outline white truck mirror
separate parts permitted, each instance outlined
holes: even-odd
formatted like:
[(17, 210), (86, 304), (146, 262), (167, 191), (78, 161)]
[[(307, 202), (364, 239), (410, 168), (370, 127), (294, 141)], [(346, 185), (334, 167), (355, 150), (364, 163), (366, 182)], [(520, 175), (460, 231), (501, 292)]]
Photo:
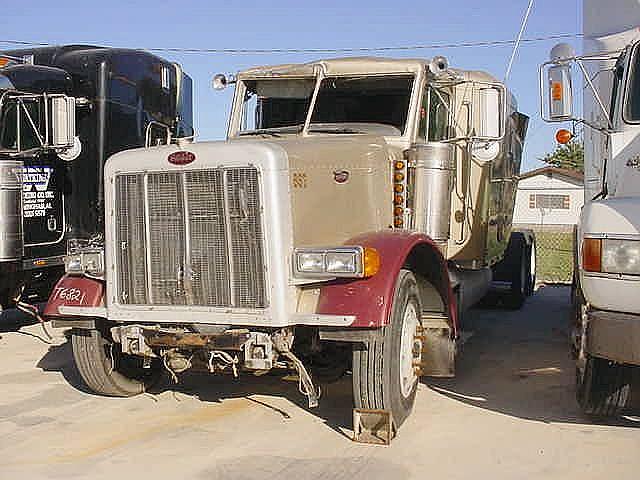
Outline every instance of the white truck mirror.
[(548, 70), (548, 78), (549, 84), (548, 93), (549, 115), (551, 120), (560, 122), (569, 120), (573, 118), (573, 96), (570, 64), (563, 63), (561, 64), (551, 65)]

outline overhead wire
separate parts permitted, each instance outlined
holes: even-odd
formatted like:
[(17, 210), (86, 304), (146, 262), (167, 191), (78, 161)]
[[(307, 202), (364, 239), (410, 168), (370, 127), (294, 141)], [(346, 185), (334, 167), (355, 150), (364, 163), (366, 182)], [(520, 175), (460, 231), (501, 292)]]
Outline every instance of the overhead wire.
[[(337, 53), (335, 54), (350, 53), (404, 51), (438, 49), (468, 48), (477, 47), (495, 47), (515, 45), (519, 43), (517, 39), (507, 40), (473, 41), (451, 43), (442, 43), (396, 46), (364, 47), (330, 48), (280, 48), (258, 49), (224, 48), (197, 48), (175, 47), (136, 47), (142, 50), (157, 52), (196, 54), (219, 54), (242, 55), (279, 54), (298, 54), (303, 53), (316, 54)], [(584, 35), (580, 33), (564, 33), (558, 34), (519, 39), (520, 43), (532, 43), (553, 40), (580, 38)], [(27, 47), (33, 47), (56, 46), (52, 43), (17, 40), (0, 39), (0, 44)]]

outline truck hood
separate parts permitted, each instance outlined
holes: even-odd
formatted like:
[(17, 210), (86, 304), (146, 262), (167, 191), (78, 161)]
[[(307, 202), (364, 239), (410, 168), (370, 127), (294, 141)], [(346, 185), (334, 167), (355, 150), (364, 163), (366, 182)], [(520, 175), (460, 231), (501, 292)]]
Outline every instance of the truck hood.
[[(263, 172), (278, 172), (288, 189), (286, 197), (272, 201), (291, 212), (293, 243), (296, 247), (340, 245), (361, 232), (386, 230), (393, 225), (393, 197), (391, 181), (393, 162), (402, 158), (401, 149), (389, 146), (381, 136), (339, 134), (335, 135), (290, 136), (275, 138), (250, 137), (225, 141), (206, 142), (131, 150), (113, 155), (105, 166), (105, 187), (109, 188), (109, 178), (121, 172), (164, 171), (195, 170), (251, 164)], [(180, 149), (194, 153), (194, 162), (184, 166), (169, 164), (168, 155)]]
[(617, 197), (589, 203), (585, 206), (581, 215), (581, 234), (605, 234), (628, 235), (638, 235), (640, 232), (640, 197)]

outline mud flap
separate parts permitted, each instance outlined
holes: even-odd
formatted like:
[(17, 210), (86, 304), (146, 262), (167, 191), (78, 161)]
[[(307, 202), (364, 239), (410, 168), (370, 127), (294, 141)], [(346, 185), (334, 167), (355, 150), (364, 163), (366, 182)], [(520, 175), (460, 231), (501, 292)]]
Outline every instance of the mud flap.
[(455, 371), (456, 343), (452, 336), (451, 327), (446, 316), (436, 315), (431, 313), (422, 315), (422, 326), (418, 332), (417, 339), (422, 343), (422, 348), (421, 361), (417, 366), (419, 370), (419, 375), (444, 378), (455, 377)]

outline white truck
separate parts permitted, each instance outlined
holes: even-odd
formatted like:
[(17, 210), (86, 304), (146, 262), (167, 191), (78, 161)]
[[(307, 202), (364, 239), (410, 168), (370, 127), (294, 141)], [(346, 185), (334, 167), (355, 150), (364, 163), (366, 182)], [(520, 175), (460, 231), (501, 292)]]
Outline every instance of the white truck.
[[(585, 205), (578, 224), (575, 257), (576, 271), (573, 287), (574, 312), (571, 343), (577, 362), (576, 375), (577, 399), (585, 413), (598, 416), (613, 416), (638, 406), (640, 391), (640, 210), (640, 28), (640, 5), (637, 0), (616, 0), (607, 2), (605, 13), (601, 0), (584, 0), (584, 53), (577, 57), (568, 45), (560, 44), (552, 50), (550, 61), (542, 65), (540, 74), (543, 103), (541, 107), (544, 120), (555, 122), (571, 121), (584, 124)], [(584, 82), (583, 114), (575, 113), (571, 72), (580, 72)]]

